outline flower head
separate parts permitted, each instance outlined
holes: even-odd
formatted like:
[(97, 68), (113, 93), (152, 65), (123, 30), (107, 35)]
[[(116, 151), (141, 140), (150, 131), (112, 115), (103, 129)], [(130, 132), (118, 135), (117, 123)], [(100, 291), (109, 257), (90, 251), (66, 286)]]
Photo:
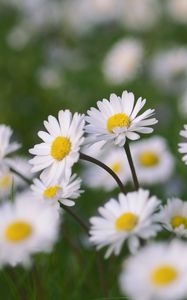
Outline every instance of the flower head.
[(131, 147), (132, 154), (137, 174), (139, 181), (143, 184), (155, 184), (164, 182), (168, 180), (172, 173), (174, 168), (174, 159), (168, 150), (166, 142), (163, 137), (155, 136), (154, 137), (133, 143)]
[(55, 117), (51, 116), (48, 117), (48, 121), (44, 121), (44, 125), (48, 132), (41, 131), (37, 134), (43, 141), (43, 143), (34, 146), (29, 152), (36, 156), (29, 161), (33, 166), (32, 171), (35, 172), (43, 170), (41, 176), (42, 180), (48, 184), (50, 182), (57, 179), (61, 176), (67, 172), (69, 172), (74, 163), (78, 161), (79, 157), (79, 153), (80, 147), (84, 140), (83, 133), (84, 135), (84, 116), (77, 113), (73, 114), (68, 110), (60, 110), (58, 116), (58, 121)]
[(139, 245), (139, 238), (146, 239), (153, 237), (160, 228), (160, 226), (155, 223), (153, 217), (154, 212), (158, 209), (160, 202), (155, 196), (149, 198), (149, 191), (141, 190), (141, 189), (136, 192), (131, 192), (126, 195), (120, 193), (118, 201), (114, 199), (110, 199), (104, 206), (99, 208), (98, 210), (101, 216), (97, 217), (92, 217), (90, 220), (91, 223), (90, 236), (91, 234), (90, 241), (97, 246), (97, 249), (100, 249), (105, 246), (108, 246), (108, 249), (106, 253), (106, 258), (110, 256), (114, 252), (115, 255), (119, 255), (124, 242), (128, 239), (129, 245), (131, 252), (135, 252)]
[(14, 152), (20, 148), (20, 144), (16, 143), (18, 142), (13, 142), (12, 144), (11, 140), (10, 142), (13, 131), (10, 127), (3, 124), (1, 124), (0, 127), (0, 165), (4, 164), (8, 155)]
[(34, 183), (31, 187), (35, 194), (46, 202), (50, 203), (51, 204), (58, 204), (58, 200), (59, 201), (63, 204), (68, 206), (72, 206), (76, 204), (75, 203), (74, 200), (78, 198), (83, 191), (81, 189), (80, 191), (81, 179), (75, 176), (77, 175), (75, 174), (71, 176), (71, 173), (61, 178), (60, 178), (56, 181), (50, 182), (52, 183), (48, 185), (43, 182), (44, 181), (38, 179), (34, 179)]
[(187, 202), (185, 202), (179, 199), (175, 198), (171, 199), (169, 199), (166, 206), (162, 208), (161, 212), (158, 215), (158, 221), (162, 223), (165, 228), (170, 231), (175, 233), (178, 236), (187, 237)]
[(0, 257), (0, 266), (7, 265), (15, 266), (18, 264), (29, 265), (31, 261), (30, 259), (32, 254), (40, 252), (49, 252), (57, 238), (59, 225), (59, 215), (56, 209), (48, 206), (44, 203), (42, 203), (35, 198), (29, 193), (24, 193), (19, 195), (18, 195), (14, 203), (7, 202), (0, 207), (0, 246), (1, 250)]
[(170, 243), (154, 243), (145, 247), (134, 256), (130, 257), (125, 263), (119, 279), (120, 287), (123, 293), (136, 300), (140, 299), (145, 300), (180, 300), (186, 298), (187, 288), (187, 244), (178, 240), (174, 240)]
[(147, 100), (139, 98), (134, 106), (134, 93), (129, 93), (126, 91), (122, 93), (122, 97), (119, 97), (112, 93), (109, 100), (105, 100), (97, 102), (98, 109), (92, 108), (88, 111), (88, 116), (85, 118), (89, 125), (86, 125), (86, 132), (90, 134), (90, 136), (87, 141), (91, 143), (97, 142), (102, 140), (106, 143), (115, 142), (113, 143), (120, 146), (124, 146), (126, 139), (127, 138), (131, 140), (136, 140), (140, 137), (139, 133), (150, 133), (154, 130), (148, 126), (155, 125), (158, 121), (154, 118), (150, 118), (154, 113), (154, 109), (149, 109), (144, 112), (138, 116), (138, 114), (145, 104)]
[[(180, 153), (184, 154), (183, 158), (182, 159), (187, 166), (187, 144), (186, 142), (184, 143), (179, 143), (178, 146), (179, 144), (179, 149), (178, 149)], [(180, 135), (186, 139), (187, 139), (187, 125), (184, 125), (184, 130), (182, 130), (180, 131)]]

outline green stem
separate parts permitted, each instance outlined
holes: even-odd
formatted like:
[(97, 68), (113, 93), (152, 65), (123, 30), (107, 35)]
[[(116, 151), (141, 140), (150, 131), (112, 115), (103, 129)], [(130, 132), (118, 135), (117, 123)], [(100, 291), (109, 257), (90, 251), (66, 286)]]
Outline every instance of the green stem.
[(102, 168), (112, 176), (117, 183), (122, 193), (126, 194), (126, 191), (124, 186), (120, 179), (112, 169), (111, 169), (106, 165), (100, 161), (87, 155), (83, 153), (80, 153), (80, 159), (87, 161), (88, 161), (97, 165)]
[(135, 188), (137, 191), (139, 188), (139, 184), (137, 176), (134, 165), (132, 158), (130, 149), (128, 141), (126, 140), (124, 147), (127, 157), (131, 171), (132, 176)]

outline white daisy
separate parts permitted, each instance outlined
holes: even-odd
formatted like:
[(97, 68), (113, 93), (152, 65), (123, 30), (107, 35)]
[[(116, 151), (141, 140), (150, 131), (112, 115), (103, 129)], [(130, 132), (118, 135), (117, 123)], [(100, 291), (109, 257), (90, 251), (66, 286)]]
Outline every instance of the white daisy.
[(103, 66), (103, 72), (104, 76), (109, 83), (116, 84), (121, 84), (127, 81), (134, 79), (143, 61), (143, 53), (144, 51), (142, 43), (139, 40), (131, 38), (126, 38), (117, 42), (109, 51), (104, 61)]
[(36, 196), (38, 196), (45, 201), (51, 204), (58, 204), (58, 201), (67, 206), (71, 206), (75, 205), (75, 204), (74, 200), (78, 198), (83, 191), (81, 190), (80, 189), (81, 183), (81, 179), (76, 176), (76, 174), (73, 175), (69, 174), (62, 178), (59, 178), (57, 181), (53, 182), (49, 185), (45, 184), (46, 183), (41, 180), (37, 179), (34, 179), (34, 183), (31, 187), (31, 188), (34, 192)]
[(167, 0), (167, 5), (168, 11), (171, 17), (175, 20), (181, 23), (187, 24), (187, 1), (185, 0)]
[(84, 116), (77, 113), (73, 114), (68, 110), (61, 110), (58, 114), (58, 121), (55, 117), (51, 116), (48, 117), (48, 121), (44, 121), (44, 125), (48, 132), (40, 131), (39, 130), (38, 135), (43, 141), (43, 143), (34, 146), (33, 148), (28, 151), (36, 157), (29, 161), (33, 165), (32, 172), (36, 172), (44, 170), (41, 175), (41, 179), (47, 184), (51, 181), (56, 180), (65, 173), (78, 161), (79, 157), (79, 153), (80, 147), (84, 140), (83, 133), (84, 135)]
[(31, 167), (28, 162), (27, 159), (19, 157), (13, 157), (15, 158), (8, 159), (6, 160), (7, 164), (7, 165), (0, 168), (0, 197), (2, 200), (5, 196), (6, 197), (10, 196), (12, 188), (12, 187), (17, 188), (23, 188), (26, 184), (24, 180), (21, 177), (14, 173), (10, 167), (12, 168), (20, 174), (27, 178), (28, 180), (32, 178)]
[(186, 298), (187, 290), (187, 244), (178, 240), (174, 240), (169, 243), (153, 243), (140, 250), (137, 255), (128, 258), (123, 267), (119, 280), (121, 291), (131, 299), (136, 300), (181, 300)]
[(143, 140), (139, 142), (133, 143), (131, 146), (132, 155), (135, 167), (139, 181), (143, 184), (154, 184), (161, 183), (167, 181), (172, 174), (174, 167), (174, 159), (168, 150), (166, 142), (164, 138), (157, 136), (151, 138)]
[(6, 157), (10, 154), (11, 154), (20, 148), (20, 144), (19, 144), (16, 142), (11, 142), (11, 137), (13, 133), (12, 129), (10, 127), (3, 124), (1, 124), (0, 127), (0, 165), (2, 166), (6, 161)]
[[(120, 148), (112, 148), (112, 149), (105, 151), (101, 154), (100, 155), (98, 159), (101, 161), (109, 167), (115, 172), (123, 183), (127, 183), (130, 177), (130, 171), (126, 156), (124, 150)], [(84, 183), (88, 186), (92, 188), (102, 188), (107, 191), (111, 191), (117, 187), (117, 185), (113, 178), (106, 171), (99, 167), (94, 165), (86, 164), (86, 165), (83, 172)]]
[(150, 67), (150, 71), (157, 85), (162, 88), (168, 90), (166, 91), (178, 92), (179, 88), (181, 90), (185, 89), (186, 85), (187, 75), (187, 47), (183, 46), (174, 47), (157, 53), (153, 59), (151, 64)]
[(30, 263), (32, 254), (40, 252), (50, 252), (58, 236), (59, 222), (59, 213), (55, 207), (51, 207), (46, 204), (39, 201), (28, 192), (18, 195), (14, 203), (8, 202), (0, 206), (0, 249), (1, 247), (0, 256), (0, 266), (8, 265), (15, 266), (19, 263), (27, 267)]
[(160, 228), (160, 226), (154, 222), (153, 217), (154, 212), (158, 209), (160, 202), (155, 196), (149, 198), (149, 191), (141, 190), (141, 189), (136, 192), (131, 192), (126, 195), (122, 194), (119, 194), (119, 201), (114, 199), (110, 199), (104, 206), (99, 208), (98, 210), (101, 216), (99, 217), (92, 217), (90, 220), (91, 223), (90, 236), (91, 234), (90, 241), (97, 246), (97, 249), (100, 249), (105, 246), (109, 246), (105, 256), (107, 258), (113, 253), (118, 256), (125, 241), (128, 239), (129, 248), (131, 252), (135, 252), (139, 246), (139, 238), (144, 239), (148, 239), (156, 235), (156, 233)]
[(120, 15), (120, 19), (122, 23), (126, 27), (131, 30), (142, 31), (146, 31), (153, 27), (158, 21), (160, 17), (160, 4), (158, 0), (122, 0), (121, 3)]
[[(187, 144), (185, 141), (184, 143), (180, 143), (178, 144), (179, 148), (178, 151), (183, 154), (184, 154), (183, 158), (182, 159), (187, 166)], [(184, 130), (182, 130), (180, 131), (180, 135), (186, 139), (187, 139), (187, 125), (184, 125)]]
[(187, 237), (187, 202), (185, 202), (177, 198), (172, 198), (174, 199), (170, 199), (167, 201), (167, 205), (163, 207), (161, 211), (158, 215), (158, 221), (162, 223), (165, 228), (170, 231), (173, 232), (178, 236), (180, 236)]
[(87, 143), (93, 143), (102, 140), (109, 143), (114, 142), (115, 145), (124, 146), (126, 139), (135, 140), (140, 138), (139, 133), (150, 133), (154, 130), (148, 126), (155, 125), (158, 121), (154, 118), (150, 118), (154, 113), (154, 109), (148, 109), (143, 113), (137, 116), (140, 111), (146, 103), (146, 99), (139, 98), (134, 106), (134, 93), (129, 93), (126, 91), (122, 93), (122, 97), (118, 97), (117, 95), (113, 94), (110, 95), (110, 100), (103, 99), (103, 101), (97, 101), (98, 110), (92, 107), (88, 112), (88, 116), (85, 118), (89, 125), (86, 125), (86, 132), (90, 134), (87, 140)]

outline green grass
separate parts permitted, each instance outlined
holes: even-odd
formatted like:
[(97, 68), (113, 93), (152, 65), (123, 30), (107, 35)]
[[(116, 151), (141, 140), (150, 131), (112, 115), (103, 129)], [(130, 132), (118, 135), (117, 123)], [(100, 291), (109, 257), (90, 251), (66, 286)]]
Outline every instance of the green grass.
[[(180, 196), (187, 200), (187, 189), (186, 182), (187, 170), (181, 162), (181, 158), (177, 151), (177, 144), (179, 140), (179, 131), (186, 120), (182, 119), (177, 110), (177, 98), (162, 91), (152, 83), (146, 71), (136, 81), (119, 87), (109, 86), (104, 82), (100, 69), (100, 65), (107, 50), (115, 41), (131, 34), (116, 25), (106, 27), (97, 28), (89, 35), (80, 38), (74, 37), (61, 28), (52, 32), (37, 34), (23, 50), (17, 51), (9, 48), (6, 42), (7, 33), (16, 24), (18, 17), (15, 12), (0, 5), (0, 123), (5, 123), (11, 126), (14, 130), (16, 138), (24, 145), (20, 153), (27, 155), (29, 149), (38, 139), (36, 133), (42, 126), (43, 120), (50, 114), (57, 115), (58, 110), (68, 108), (74, 111), (84, 112), (98, 100), (108, 96), (112, 91), (120, 94), (125, 89), (133, 91), (138, 96), (146, 97), (148, 101), (147, 107), (156, 107), (157, 117), (160, 122), (155, 128), (155, 133), (162, 135), (166, 138), (171, 150), (176, 157), (176, 171), (175, 176), (182, 182), (183, 186)], [(92, 248), (85, 247), (86, 239), (83, 230), (65, 213), (59, 240), (52, 253), (48, 255), (41, 254), (35, 257), (33, 266), (30, 270), (6, 268), (0, 272), (0, 298), (8, 300), (20, 299), (25, 300), (66, 300), (89, 300), (104, 299), (100, 286), (95, 254)], [(87, 62), (85, 67), (77, 72), (60, 65), (60, 69), (63, 75), (62, 86), (56, 89), (43, 89), (38, 85), (36, 77), (37, 70), (46, 63), (46, 48), (49, 43), (61, 45), (65, 45), (71, 49), (78, 49)], [(144, 42), (148, 59), (158, 49), (175, 44), (187, 44), (187, 27), (172, 24), (163, 19), (157, 27), (152, 31), (138, 35)], [(111, 299), (122, 299), (119, 291), (117, 282), (122, 260), (126, 253), (126, 248), (120, 256), (104, 262), (104, 273)], [(77, 202), (76, 209), (86, 219), (93, 215), (99, 205), (109, 198), (111, 194), (98, 191), (86, 191)], [(165, 189), (165, 185), (152, 187), (152, 193), (156, 193), (164, 202), (170, 191)], [(100, 251), (103, 257), (104, 251)], [(118, 190), (112, 193), (117, 194)]]

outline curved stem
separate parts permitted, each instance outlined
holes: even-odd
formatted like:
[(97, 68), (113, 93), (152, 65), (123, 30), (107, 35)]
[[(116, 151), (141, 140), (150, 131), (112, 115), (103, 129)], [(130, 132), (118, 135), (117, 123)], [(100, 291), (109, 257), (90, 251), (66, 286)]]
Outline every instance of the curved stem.
[(80, 159), (87, 161), (88, 161), (97, 165), (102, 168), (112, 176), (117, 183), (122, 193), (126, 194), (126, 191), (124, 186), (120, 179), (112, 169), (111, 169), (106, 165), (100, 161), (87, 155), (83, 153), (80, 153)]
[(128, 141), (126, 140), (124, 147), (127, 157), (131, 171), (132, 176), (135, 188), (137, 191), (139, 188), (139, 184), (137, 176), (134, 165), (132, 158), (130, 149)]
[(59, 200), (60, 207), (62, 208), (70, 214), (83, 229), (86, 233), (88, 236), (89, 234), (89, 228), (87, 224), (83, 221), (81, 217), (74, 212), (70, 207), (63, 205)]
[(15, 168), (10, 167), (10, 171), (13, 173), (14, 173), (18, 176), (29, 185), (33, 184), (32, 183), (32, 181), (20, 173), (14, 169)]

